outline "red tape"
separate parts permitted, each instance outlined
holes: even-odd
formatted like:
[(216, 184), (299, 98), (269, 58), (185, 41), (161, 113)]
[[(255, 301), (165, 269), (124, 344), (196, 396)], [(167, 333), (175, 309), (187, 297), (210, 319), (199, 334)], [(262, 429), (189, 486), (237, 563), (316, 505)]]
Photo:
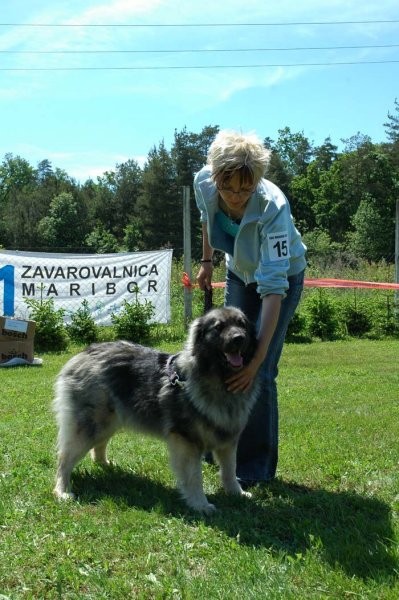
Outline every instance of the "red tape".
[(395, 290), (399, 290), (399, 284), (391, 283), (370, 282), (360, 281), (347, 280), (335, 279), (321, 279), (315, 278), (307, 279), (305, 278), (304, 284), (308, 287), (342, 288), (355, 288), (376, 289)]
[[(399, 284), (391, 283), (370, 282), (349, 280), (333, 279), (305, 278), (304, 283), (305, 287), (336, 288), (357, 288), (372, 289), (399, 290)], [(182, 284), (187, 288), (197, 287), (197, 284), (192, 284), (190, 278), (187, 273), (183, 273), (182, 280)], [(225, 287), (225, 282), (212, 283), (212, 288), (221, 288)]]

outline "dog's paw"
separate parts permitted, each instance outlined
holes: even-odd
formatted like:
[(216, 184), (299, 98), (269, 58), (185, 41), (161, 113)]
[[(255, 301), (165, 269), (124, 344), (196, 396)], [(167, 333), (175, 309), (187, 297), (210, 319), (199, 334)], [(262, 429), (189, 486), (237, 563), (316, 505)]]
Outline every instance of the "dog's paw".
[(210, 515), (214, 513), (217, 509), (216, 508), (212, 503), (206, 502), (187, 502), (188, 505), (190, 509), (203, 514), (206, 515)]
[(71, 492), (61, 492), (58, 490), (54, 490), (54, 494), (55, 498), (59, 501), (71, 501), (75, 500), (75, 495)]
[(208, 503), (207, 505), (199, 509), (198, 510), (204, 514), (206, 515), (210, 515), (214, 514), (217, 510), (215, 505), (214, 504)]
[(252, 498), (252, 493), (251, 493), (247, 491), (242, 490), (242, 492), (241, 496), (243, 497), (250, 498), (248, 499)]
[(230, 481), (225, 481), (223, 487), (226, 494), (240, 496), (245, 496), (249, 498), (251, 497), (251, 494), (246, 492), (241, 486), (239, 482), (235, 479)]

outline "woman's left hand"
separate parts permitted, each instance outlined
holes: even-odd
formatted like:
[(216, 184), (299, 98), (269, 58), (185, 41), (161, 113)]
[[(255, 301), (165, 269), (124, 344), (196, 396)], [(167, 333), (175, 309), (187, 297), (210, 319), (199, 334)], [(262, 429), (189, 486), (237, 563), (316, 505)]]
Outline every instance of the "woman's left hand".
[(254, 356), (248, 365), (244, 367), (239, 371), (231, 376), (226, 380), (228, 391), (235, 393), (248, 391), (253, 383), (259, 368), (265, 359), (269, 345), (275, 330), (279, 316), (282, 296), (275, 294), (271, 294), (264, 297), (262, 301), (261, 320), (258, 337), (258, 345)]
[(252, 385), (256, 376), (258, 370), (258, 366), (252, 360), (249, 364), (244, 367), (238, 372), (231, 376), (226, 380), (227, 388), (228, 391), (235, 393), (248, 391)]

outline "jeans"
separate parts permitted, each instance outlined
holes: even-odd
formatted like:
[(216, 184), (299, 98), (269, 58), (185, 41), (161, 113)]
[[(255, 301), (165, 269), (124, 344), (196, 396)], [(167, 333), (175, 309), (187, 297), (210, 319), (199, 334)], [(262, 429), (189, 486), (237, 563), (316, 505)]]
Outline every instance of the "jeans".
[[(242, 480), (259, 481), (267, 481), (273, 479), (276, 472), (278, 457), (278, 411), (276, 378), (278, 374), (278, 364), (282, 351), (289, 323), (292, 318), (300, 300), (304, 283), (304, 271), (288, 278), (289, 288), (282, 302), (278, 322), (265, 359), (260, 368), (259, 373), (262, 382), (260, 395), (252, 411), (247, 425), (240, 437), (237, 453), (237, 477)], [(232, 273), (228, 271), (226, 279), (225, 298), (225, 305), (239, 307), (253, 323), (259, 326), (262, 300), (256, 290), (256, 284), (247, 285)]]

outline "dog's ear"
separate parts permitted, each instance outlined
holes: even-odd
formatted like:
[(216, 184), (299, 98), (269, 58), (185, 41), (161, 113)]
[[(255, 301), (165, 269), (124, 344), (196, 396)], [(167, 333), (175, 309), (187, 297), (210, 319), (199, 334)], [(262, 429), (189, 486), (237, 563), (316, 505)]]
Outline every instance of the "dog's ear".
[(203, 337), (203, 317), (198, 317), (190, 324), (187, 342), (188, 347), (192, 350), (196, 347)]

